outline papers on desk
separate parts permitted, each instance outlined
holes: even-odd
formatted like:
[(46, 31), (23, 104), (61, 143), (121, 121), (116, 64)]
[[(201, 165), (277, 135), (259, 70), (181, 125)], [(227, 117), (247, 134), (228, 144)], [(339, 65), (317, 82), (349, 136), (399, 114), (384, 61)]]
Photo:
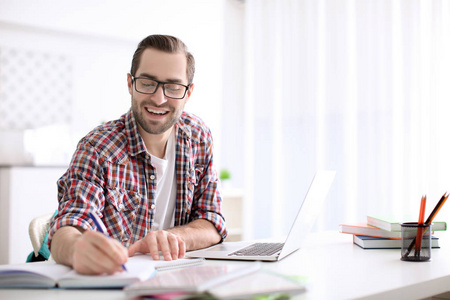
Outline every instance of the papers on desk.
[(203, 264), (204, 259), (200, 258), (188, 259), (181, 259), (173, 261), (153, 261), (150, 255), (137, 255), (129, 258), (126, 264), (127, 271), (121, 272), (111, 275), (97, 275), (93, 276), (81, 275), (69, 267), (51, 262), (41, 262), (0, 266), (0, 288), (52, 288), (56, 287), (63, 288), (124, 288), (127, 295), (139, 296), (164, 295), (178, 293), (183, 297), (187, 295), (198, 295), (223, 299), (242, 299), (262, 295), (294, 295), (305, 291), (304, 287), (298, 282), (278, 274), (260, 269), (261, 263), (257, 262), (233, 263), (225, 262), (218, 264)]
[(286, 277), (279, 274), (267, 271), (257, 271), (257, 272), (249, 276), (249, 278), (236, 279), (210, 289), (208, 293), (218, 299), (253, 299), (258, 296), (286, 295), (286, 297), (280, 297), (276, 299), (288, 299), (292, 296), (305, 292), (307, 290), (295, 280)]
[(258, 270), (261, 266), (257, 263), (252, 264), (238, 264), (204, 265), (190, 268), (158, 273), (157, 275), (150, 279), (142, 282), (137, 283), (125, 288), (126, 294), (135, 295), (159, 294), (176, 292), (195, 293), (201, 293), (214, 286), (233, 279), (248, 275)]
[(69, 288), (121, 288), (130, 284), (151, 278), (155, 274), (157, 270), (171, 268), (181, 268), (186, 266), (197, 265), (203, 263), (204, 259), (183, 259), (171, 261), (155, 261), (148, 255), (137, 255), (129, 258), (126, 264), (127, 271), (113, 274), (114, 275), (98, 275), (92, 276), (79, 274), (74, 270), (66, 266), (50, 262), (42, 262), (0, 266), (0, 287), (5, 288), (50, 288), (54, 287)]
[(151, 296), (157, 299), (165, 299), (170, 293), (171, 299), (177, 299), (174, 295), (178, 295), (180, 299), (196, 295), (200, 298), (200, 293), (204, 296), (209, 295), (219, 299), (245, 299), (261, 295), (285, 294), (294, 295), (305, 291), (305, 288), (297, 282), (288, 278), (275, 273), (261, 270), (258, 262), (242, 263), (211, 265), (206, 265), (168, 272), (160, 272), (150, 279), (145, 281), (133, 284), (125, 288), (126, 294), (133, 296)]

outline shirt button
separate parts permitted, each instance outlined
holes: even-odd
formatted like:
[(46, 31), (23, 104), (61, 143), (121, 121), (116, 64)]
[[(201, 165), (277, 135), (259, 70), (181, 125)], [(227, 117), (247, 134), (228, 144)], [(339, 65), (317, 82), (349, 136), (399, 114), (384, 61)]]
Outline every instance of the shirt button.
[(151, 175), (150, 178), (151, 180), (155, 180), (156, 176), (155, 175)]
[(155, 209), (155, 204), (152, 204), (151, 207), (151, 209)]
[(119, 209), (122, 210), (124, 209), (124, 205), (123, 204), (119, 204)]

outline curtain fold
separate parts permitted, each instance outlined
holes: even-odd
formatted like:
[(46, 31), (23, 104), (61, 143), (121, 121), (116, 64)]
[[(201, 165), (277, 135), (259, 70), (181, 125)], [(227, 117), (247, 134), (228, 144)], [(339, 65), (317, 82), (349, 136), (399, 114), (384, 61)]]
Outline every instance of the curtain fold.
[[(244, 162), (247, 218), (245, 232), (246, 237), (259, 238), (286, 234), (317, 169), (335, 169), (337, 175), (329, 195), (326, 207), (316, 228), (336, 230), (341, 223), (365, 220), (366, 214), (385, 214), (396, 213), (418, 215), (421, 194), (429, 195), (428, 209), (432, 207), (445, 191), (450, 191), (449, 158), (450, 125), (447, 119), (450, 106), (449, 72), (450, 34), (450, 7), (447, 1), (428, 0), (372, 1), (345, 0), (245, 0), (245, 81), (243, 91), (244, 97), (245, 127)], [(445, 218), (449, 213), (444, 210), (439, 217)]]

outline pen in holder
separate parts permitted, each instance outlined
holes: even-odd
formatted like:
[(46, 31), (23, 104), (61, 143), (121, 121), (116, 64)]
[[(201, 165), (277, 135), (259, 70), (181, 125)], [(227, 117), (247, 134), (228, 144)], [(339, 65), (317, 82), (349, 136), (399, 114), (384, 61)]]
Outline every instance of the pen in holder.
[[(402, 241), (401, 256), (401, 260), (406, 261), (429, 261), (431, 257), (431, 224), (418, 224), (418, 222), (410, 222), (406, 223), (401, 223), (401, 237)], [(417, 236), (421, 236), (421, 240), (417, 240)], [(420, 247), (416, 247), (417, 244)]]

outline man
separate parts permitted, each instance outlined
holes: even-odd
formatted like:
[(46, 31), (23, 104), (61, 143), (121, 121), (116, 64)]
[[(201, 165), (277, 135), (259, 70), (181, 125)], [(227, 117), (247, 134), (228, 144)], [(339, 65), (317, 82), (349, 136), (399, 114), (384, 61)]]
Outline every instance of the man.
[[(218, 243), (226, 237), (225, 223), (221, 211), (221, 199), (218, 189), (218, 179), (213, 166), (212, 139), (210, 131), (201, 120), (183, 110), (193, 91), (194, 59), (183, 43), (175, 37), (160, 35), (152, 35), (141, 41), (133, 57), (131, 71), (127, 78), (132, 102), (130, 111), (117, 120), (109, 122), (96, 128), (80, 141), (67, 171), (58, 181), (58, 194), (59, 204), (58, 213), (52, 221), (48, 245), (56, 262), (71, 266), (80, 273), (87, 274), (113, 273), (121, 270), (128, 257), (138, 252), (149, 253), (157, 260), (162, 255), (166, 261), (184, 257), (186, 251), (202, 248)], [(89, 213), (96, 214), (106, 226), (109, 237), (95, 230), (94, 221), (89, 217)]]

